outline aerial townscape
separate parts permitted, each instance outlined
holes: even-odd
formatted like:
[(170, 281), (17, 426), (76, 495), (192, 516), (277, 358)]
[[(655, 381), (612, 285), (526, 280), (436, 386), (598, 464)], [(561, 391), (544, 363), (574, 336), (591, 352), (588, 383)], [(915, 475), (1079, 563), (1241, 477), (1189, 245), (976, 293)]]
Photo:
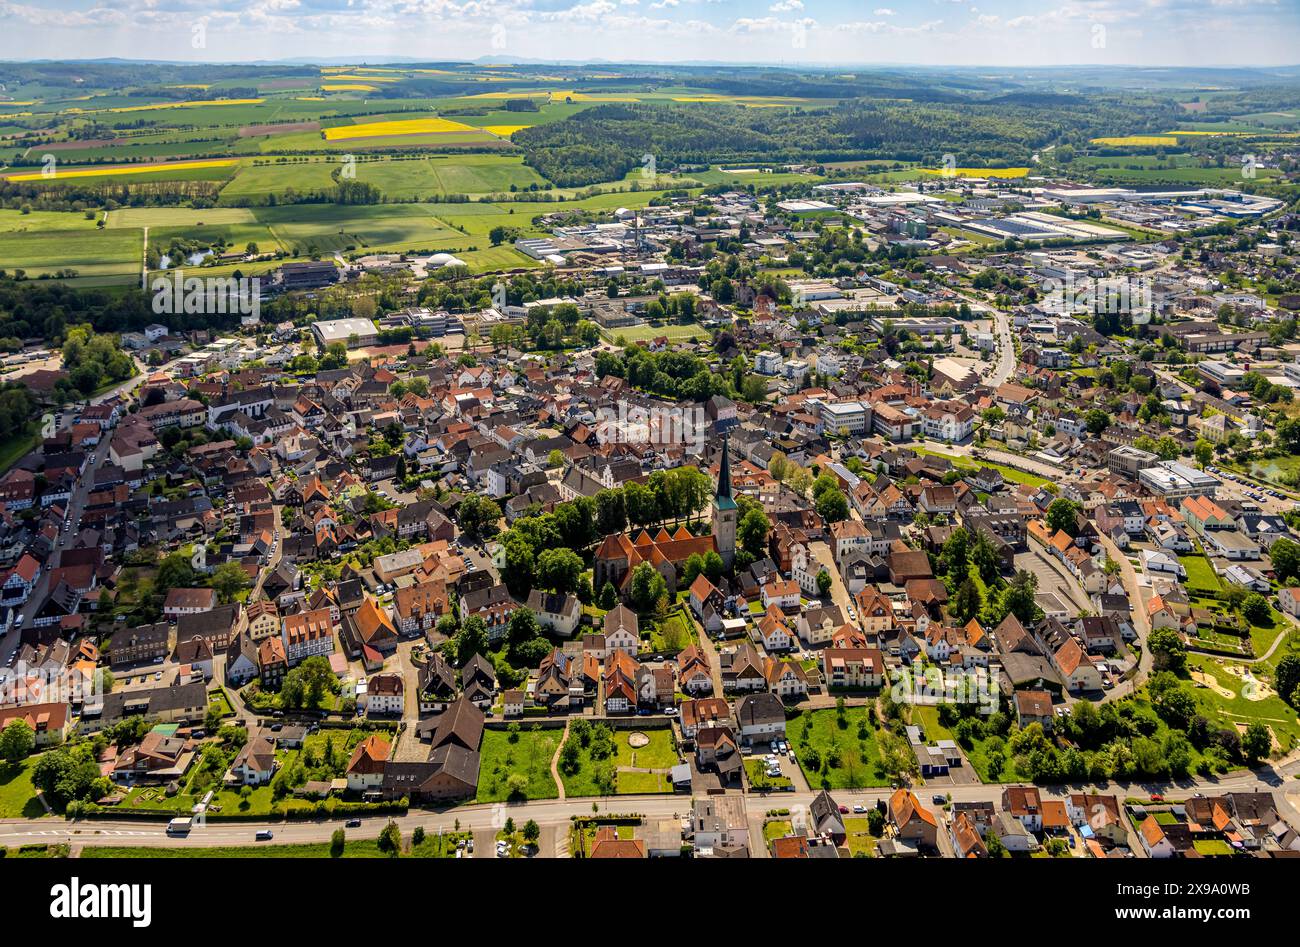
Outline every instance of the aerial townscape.
[(910, 70), (397, 60), (175, 65), (111, 60), (0, 62), (0, 856), (85, 859), (239, 857), (509, 859), (1300, 859), (1300, 71), (1257, 68)]

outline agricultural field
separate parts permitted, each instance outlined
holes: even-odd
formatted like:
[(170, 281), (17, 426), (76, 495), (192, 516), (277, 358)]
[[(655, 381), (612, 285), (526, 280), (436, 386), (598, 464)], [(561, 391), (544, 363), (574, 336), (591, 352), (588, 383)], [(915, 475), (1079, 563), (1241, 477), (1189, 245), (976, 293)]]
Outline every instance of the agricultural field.
[(143, 231), (136, 228), (96, 230), (54, 230), (31, 232), (16, 231), (0, 232), (0, 259), (7, 270), (23, 269), (31, 276), (71, 269), (83, 276), (110, 276), (139, 272), (143, 250)]
[(68, 183), (84, 183), (89, 179), (98, 184), (111, 184), (130, 183), (146, 178), (151, 181), (225, 180), (236, 172), (239, 162), (235, 159), (214, 159), (188, 162), (162, 162), (117, 166), (68, 166), (56, 164), (54, 174), (46, 176), (41, 169), (14, 171), (5, 175), (4, 180), (16, 183), (35, 182), (52, 185)]
[(965, 168), (943, 169), (921, 169), (923, 173), (928, 175), (949, 176), (964, 178), (1012, 179), (1026, 177), (1032, 169), (1025, 167), (1016, 167), (1014, 168)]
[(1172, 147), (1178, 145), (1178, 139), (1171, 135), (1132, 135), (1128, 136), (1100, 137), (1091, 139), (1091, 144), (1114, 147)]

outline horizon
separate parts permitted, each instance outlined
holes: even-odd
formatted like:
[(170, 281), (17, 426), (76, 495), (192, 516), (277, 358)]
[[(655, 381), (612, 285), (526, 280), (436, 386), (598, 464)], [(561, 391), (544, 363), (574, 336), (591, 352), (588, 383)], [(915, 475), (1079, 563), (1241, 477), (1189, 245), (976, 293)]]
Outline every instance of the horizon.
[[(0, 0), (0, 61), (121, 61), (240, 65), (327, 61), (356, 62), (513, 60), (540, 64), (777, 65), (792, 67), (981, 68), (1293, 68), (1300, 32), (1300, 4), (1278, 0), (1064, 0), (1047, 8), (1030, 0), (883, 0), (860, 6), (837, 0), (467, 0), (240, 0), (215, 13), (197, 0), (183, 0), (162, 11), (153, 0), (131, 0), (109, 7), (94, 0), (59, 0), (42, 7)], [(646, 57), (657, 43), (661, 54)]]

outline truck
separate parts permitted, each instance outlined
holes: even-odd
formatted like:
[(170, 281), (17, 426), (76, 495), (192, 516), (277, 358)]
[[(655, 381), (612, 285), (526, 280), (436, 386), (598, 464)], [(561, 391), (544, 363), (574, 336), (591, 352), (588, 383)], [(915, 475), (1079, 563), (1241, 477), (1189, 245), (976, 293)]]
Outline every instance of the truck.
[(169, 835), (187, 835), (191, 830), (193, 826), (193, 819), (189, 817), (179, 817), (171, 819), (167, 825), (166, 832)]

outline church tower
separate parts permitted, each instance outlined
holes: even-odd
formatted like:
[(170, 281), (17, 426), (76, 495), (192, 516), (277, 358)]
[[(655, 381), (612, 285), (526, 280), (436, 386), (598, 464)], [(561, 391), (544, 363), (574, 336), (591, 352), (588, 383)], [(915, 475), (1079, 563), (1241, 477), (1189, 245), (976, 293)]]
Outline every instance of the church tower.
[(729, 570), (733, 568), (735, 555), (738, 513), (738, 507), (734, 498), (730, 472), (729, 449), (729, 436), (724, 434), (720, 468), (717, 486), (712, 506), (712, 526), (719, 552), (725, 566)]

